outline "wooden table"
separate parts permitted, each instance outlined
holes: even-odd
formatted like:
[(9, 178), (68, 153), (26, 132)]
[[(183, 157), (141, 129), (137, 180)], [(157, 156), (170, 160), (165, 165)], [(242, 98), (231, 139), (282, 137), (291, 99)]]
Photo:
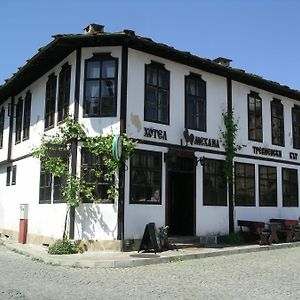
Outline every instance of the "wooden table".
[(278, 230), (281, 225), (281, 223), (279, 222), (271, 222), (267, 223), (269, 227), (270, 233), (269, 240), (268, 238), (268, 243), (271, 244), (274, 242), (279, 243), (279, 239), (277, 233)]

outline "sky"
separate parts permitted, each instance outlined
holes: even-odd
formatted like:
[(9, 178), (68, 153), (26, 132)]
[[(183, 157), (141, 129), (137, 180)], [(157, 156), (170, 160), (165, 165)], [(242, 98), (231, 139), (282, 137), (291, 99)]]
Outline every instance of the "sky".
[(84, 27), (91, 23), (105, 24), (105, 31), (110, 32), (121, 31), (125, 29), (132, 29), (139, 35), (149, 37), (155, 41), (167, 44), (179, 50), (188, 51), (201, 57), (212, 59), (220, 56), (232, 59), (232, 67), (239, 68), (291, 87), (300, 90), (300, 0), (294, 0), (122, 0), (0, 0), (0, 85), (4, 83), (4, 79), (11, 77), (13, 73), (38, 51), (40, 47), (44, 46), (52, 40), (52, 35), (63, 33), (82, 33)]

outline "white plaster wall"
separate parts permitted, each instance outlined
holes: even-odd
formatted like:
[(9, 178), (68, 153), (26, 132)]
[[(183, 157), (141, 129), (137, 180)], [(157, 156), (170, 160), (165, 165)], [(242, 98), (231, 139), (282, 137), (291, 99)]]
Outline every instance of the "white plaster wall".
[(28, 221), (28, 233), (41, 235), (56, 238), (61, 238), (63, 230), (64, 218), (66, 210), (66, 204), (39, 204), (39, 184), (40, 164), (38, 160), (33, 158), (27, 158), (14, 163), (17, 167), (16, 185), (6, 186), (6, 167), (1, 167), (0, 176), (0, 183), (2, 187), (0, 190), (0, 228), (8, 229), (18, 231), (19, 229), (19, 204), (29, 204)]
[(8, 105), (10, 102), (10, 101), (8, 98), (0, 107), (0, 112), (4, 106), (5, 112), (4, 118), (4, 122), (3, 141), (3, 146), (1, 150), (0, 148), (0, 161), (3, 161), (7, 159), (8, 144), (9, 134), (9, 122), (8, 109)]
[[(227, 94), (225, 78), (202, 71), (155, 56), (131, 49), (129, 49), (128, 68), (128, 97), (127, 120), (127, 131), (130, 136), (136, 138), (151, 141), (165, 142), (152, 138), (144, 137), (144, 127), (148, 127), (156, 129), (166, 130), (168, 143), (180, 145), (185, 125), (184, 104), (185, 106), (185, 76), (192, 72), (201, 75), (207, 86), (207, 132), (203, 132), (190, 130), (190, 133), (194, 133), (197, 136), (219, 139), (219, 131), (222, 125), (222, 113), (226, 107), (226, 100)], [(151, 63), (151, 60), (165, 64), (165, 68), (170, 71), (170, 125), (165, 125), (144, 121), (144, 104), (145, 82), (145, 64)]]
[[(12, 159), (18, 158), (31, 152), (34, 146), (39, 146), (40, 144), (41, 138), (44, 134), (51, 135), (57, 130), (57, 113), (55, 113), (55, 127), (50, 130), (44, 131), (44, 119), (45, 101), (46, 83), (50, 74), (55, 73), (58, 80), (60, 71), (62, 66), (67, 62), (71, 65), (71, 75), (70, 98), (70, 106), (72, 109), (74, 101), (75, 79), (75, 71), (76, 65), (75, 60), (76, 54), (74, 51), (57, 65), (25, 89), (19, 94), (15, 96), (15, 103), (19, 102), (18, 101), (19, 97), (22, 97), (24, 102), (25, 96), (27, 91), (30, 90), (32, 94), (31, 114), (30, 127), (30, 137), (28, 140), (24, 141), (21, 140), (21, 143), (15, 144), (15, 118), (14, 121), (14, 125), (12, 149)], [(72, 115), (74, 110), (70, 109), (69, 114)], [(58, 81), (57, 82), (57, 96), (58, 94)], [(57, 100), (56, 103), (57, 106)]]
[[(166, 193), (165, 186), (166, 169), (162, 154), (162, 178), (161, 205), (145, 204), (129, 204), (130, 186), (130, 162), (127, 162), (128, 169), (125, 173), (126, 178), (125, 179), (125, 205), (124, 209), (125, 209), (124, 235), (125, 239), (141, 239), (143, 235), (146, 224), (150, 222), (154, 222), (157, 228), (161, 226), (165, 225), (165, 197)], [(144, 145), (138, 144), (136, 149), (153, 151), (157, 151), (163, 153), (167, 152), (167, 148), (163, 147), (146, 146)]]
[[(296, 161), (289, 158), (289, 153), (292, 152), (298, 153), (298, 163), (300, 160), (300, 151), (296, 149), (293, 149), (292, 132), (292, 114), (291, 110), (294, 104), (299, 105), (299, 101), (298, 101), (284, 97), (237, 82), (233, 81), (232, 84), (232, 92), (233, 106), (236, 118), (238, 120), (239, 128), (237, 140), (240, 144), (246, 146), (241, 149), (240, 153), (257, 156), (258, 155), (253, 154), (253, 150), (252, 146), (255, 146), (280, 150), (282, 151), (282, 158), (277, 158), (294, 162)], [(248, 141), (248, 107), (247, 96), (251, 91), (254, 91), (258, 93), (262, 99), (262, 108), (263, 130), (263, 142)], [(284, 108), (284, 127), (285, 145), (284, 147), (280, 146), (272, 145), (271, 124), (271, 102), (273, 98), (280, 99)], [(261, 155), (257, 157), (263, 157), (270, 158), (270, 156), (263, 156)]]
[[(288, 168), (297, 169), (298, 173), (298, 181), (300, 177), (299, 171), (299, 167), (292, 166), (289, 164), (270, 162), (261, 161), (250, 159), (244, 159), (236, 158), (235, 161), (240, 162), (254, 164), (255, 166), (255, 195), (256, 207), (249, 207), (235, 206), (234, 211), (235, 226), (238, 230), (237, 220), (247, 220), (267, 222), (272, 218), (299, 219), (300, 213), (300, 207), (283, 207), (282, 198), (282, 168)], [(259, 165), (269, 166), (276, 167), (277, 173), (277, 207), (267, 207), (259, 206)], [(300, 199), (300, 188), (298, 191), (298, 199)]]
[[(220, 234), (226, 234), (228, 231), (228, 206), (213, 206), (203, 205), (203, 167), (199, 163), (196, 168), (196, 235), (199, 236), (211, 235)], [(203, 156), (208, 159), (214, 159), (223, 160), (225, 159), (223, 155), (219, 155), (196, 152), (196, 156), (199, 157)], [(227, 196), (227, 204), (228, 202), (228, 194)]]
[[(185, 126), (185, 76), (190, 74), (190, 72), (200, 74), (206, 82), (207, 88), (207, 132), (203, 132), (190, 130), (196, 136), (206, 137), (218, 139), (221, 126), (222, 126), (222, 113), (226, 107), (226, 99), (227, 95), (226, 84), (226, 79), (221, 77), (164, 59), (134, 50), (129, 48), (128, 75), (128, 96), (127, 123), (127, 133), (132, 137), (148, 141), (180, 145), (183, 138), (183, 133)], [(145, 64), (150, 64), (152, 60), (165, 64), (165, 68), (170, 71), (170, 125), (158, 124), (144, 121), (144, 102), (145, 80)], [(145, 224), (149, 222), (155, 222), (157, 227), (165, 225), (165, 192), (166, 172), (165, 164), (163, 161), (162, 168), (162, 205), (154, 205), (129, 204), (129, 172), (127, 171), (125, 209), (125, 238), (141, 238), (144, 230)], [(200, 164), (197, 168), (196, 197), (196, 235), (203, 235), (227, 231), (228, 225), (228, 211), (227, 207), (221, 207), (203, 206), (202, 195), (202, 168)], [(144, 137), (144, 127), (148, 127), (156, 129), (166, 130), (167, 134), (167, 141)], [(143, 149), (151, 151), (168, 152), (168, 148), (140, 144), (137, 149)], [(213, 155), (199, 152), (199, 156), (213, 157)], [(213, 225), (211, 221), (212, 217), (215, 220)], [(221, 156), (214, 156), (223, 159), (225, 158)]]

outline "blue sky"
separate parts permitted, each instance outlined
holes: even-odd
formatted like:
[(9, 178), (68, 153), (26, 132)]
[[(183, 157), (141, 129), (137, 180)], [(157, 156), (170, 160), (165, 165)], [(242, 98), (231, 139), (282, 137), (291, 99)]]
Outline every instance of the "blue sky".
[(97, 23), (105, 25), (105, 30), (111, 32), (126, 29), (135, 30), (138, 35), (147, 36), (158, 42), (170, 45), (180, 50), (190, 51), (194, 54), (211, 59), (221, 56), (233, 59), (232, 66), (262, 76), (300, 90), (300, 1), (296, 0), (160, 0), (58, 0), (1, 0), (0, 5), (0, 30), (1, 34), (0, 61), (0, 84), (36, 53), (38, 49), (51, 41), (51, 36), (60, 33), (81, 33), (83, 28), (90, 23)]

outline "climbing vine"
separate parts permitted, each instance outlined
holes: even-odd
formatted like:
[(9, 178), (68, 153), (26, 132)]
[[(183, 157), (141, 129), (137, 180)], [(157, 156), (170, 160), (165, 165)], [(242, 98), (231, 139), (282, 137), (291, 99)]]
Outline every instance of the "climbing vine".
[[(106, 199), (96, 199), (93, 192), (94, 188), (87, 184), (84, 179), (70, 173), (70, 158), (71, 148), (74, 143), (77, 143), (84, 147), (97, 157), (101, 163), (97, 164), (90, 170), (96, 178), (101, 179), (102, 182), (107, 182), (109, 187), (107, 193), (109, 199), (115, 199), (118, 195), (118, 191), (115, 179), (115, 175), (119, 167), (129, 158), (135, 147), (135, 143), (125, 134), (121, 135), (122, 141), (122, 153), (120, 159), (117, 161), (112, 154), (113, 140), (114, 134), (105, 135), (101, 135), (94, 137), (89, 137), (83, 125), (74, 121), (70, 116), (58, 129), (57, 133), (50, 136), (44, 134), (41, 145), (33, 150), (33, 156), (40, 159), (42, 168), (50, 173), (54, 176), (60, 177), (64, 183), (62, 189), (62, 198), (67, 205), (67, 214), (70, 207), (78, 207), (85, 198), (88, 202), (100, 203)], [(67, 218), (66, 218), (63, 238), (66, 238), (66, 226)]]
[(237, 152), (242, 149), (241, 145), (237, 144), (236, 140), (238, 128), (238, 123), (234, 121), (233, 111), (231, 112), (223, 112), (222, 114), (225, 130), (220, 130), (221, 136), (221, 141), (226, 153), (225, 166), (224, 174), (225, 178), (228, 183), (232, 183), (233, 181), (233, 164), (234, 156), (235, 158)]

